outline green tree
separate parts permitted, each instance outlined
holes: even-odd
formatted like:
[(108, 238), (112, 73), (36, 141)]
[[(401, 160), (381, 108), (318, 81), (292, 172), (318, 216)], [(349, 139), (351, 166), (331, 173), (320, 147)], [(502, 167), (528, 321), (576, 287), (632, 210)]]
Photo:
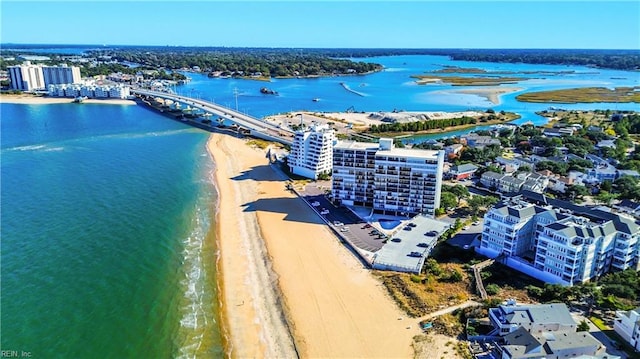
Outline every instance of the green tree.
[(600, 191), (594, 198), (595, 200), (605, 204), (608, 206), (612, 203), (612, 201), (619, 197), (619, 194), (616, 194), (605, 191)]
[(588, 323), (583, 319), (579, 324), (577, 327), (577, 331), (580, 332), (586, 331), (587, 333), (590, 329), (590, 327)]
[(458, 204), (459, 200), (453, 193), (445, 191), (444, 190), (441, 194), (441, 198), (440, 203), (441, 207), (445, 209), (446, 210), (451, 208), (455, 208)]
[(461, 199), (465, 199), (469, 197), (470, 193), (467, 187), (463, 185), (459, 184), (457, 184), (453, 186), (446, 186), (448, 187), (443, 186), (444, 191), (445, 191), (452, 194), (456, 199), (456, 204), (459, 205)]

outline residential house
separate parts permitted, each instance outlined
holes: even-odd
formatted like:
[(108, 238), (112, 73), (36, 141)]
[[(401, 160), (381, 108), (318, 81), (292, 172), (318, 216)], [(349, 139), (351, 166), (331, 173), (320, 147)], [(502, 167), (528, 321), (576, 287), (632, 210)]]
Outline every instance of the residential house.
[(636, 351), (640, 350), (640, 308), (635, 308), (637, 309), (626, 311), (616, 311), (616, 318), (614, 321), (614, 331), (633, 347)]
[(559, 128), (553, 127), (555, 128), (546, 128), (543, 130), (543, 134), (548, 137), (572, 136), (575, 132), (575, 128), (571, 127), (567, 127)]
[(478, 167), (474, 165), (469, 163), (470, 164), (464, 164), (457, 166), (452, 166), (448, 172), (449, 177), (456, 180), (462, 180), (466, 179), (471, 178), (478, 169)]
[(483, 148), (490, 145), (501, 145), (500, 139), (494, 138), (490, 136), (482, 136), (475, 133), (469, 133), (471, 134), (461, 136), (460, 139), (462, 143), (472, 148)]
[(454, 156), (458, 155), (463, 148), (464, 146), (461, 144), (454, 144), (444, 147), (445, 155), (446, 157)]
[(518, 192), (522, 187), (525, 182), (525, 180), (520, 179), (507, 174), (505, 175), (490, 171), (489, 171), (482, 174), (480, 181), (480, 183), (487, 188), (495, 190), (502, 193), (507, 193)]

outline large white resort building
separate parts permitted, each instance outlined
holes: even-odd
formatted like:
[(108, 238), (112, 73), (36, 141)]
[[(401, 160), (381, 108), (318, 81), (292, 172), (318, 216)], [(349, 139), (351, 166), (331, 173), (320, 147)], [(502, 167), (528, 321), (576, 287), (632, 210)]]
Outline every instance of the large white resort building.
[(423, 213), (431, 216), (439, 206), (444, 159), (444, 151), (439, 151), (395, 148), (392, 139), (381, 138), (379, 144), (347, 141), (338, 141), (333, 150), (332, 194), (334, 199), (345, 205), (371, 207), (374, 213), (398, 216), (407, 216)]
[(9, 66), (8, 69), (10, 81), (10, 88), (14, 90), (32, 91), (45, 88), (44, 78), (41, 66), (33, 65), (27, 61), (23, 65), (15, 66)]
[(480, 245), (475, 251), (493, 258), (499, 257), (509, 266), (546, 282), (568, 285), (587, 281), (611, 271), (640, 268), (640, 226), (633, 218), (601, 209), (577, 206), (567, 202), (549, 199), (540, 195), (544, 203), (533, 204), (519, 196), (503, 201), (487, 212), (484, 218), (484, 225)]
[(292, 173), (308, 178), (317, 179), (322, 174), (329, 174), (332, 170), (332, 165), (334, 138), (334, 131), (327, 125), (315, 124), (306, 130), (296, 131), (288, 159), (288, 165)]
[(50, 85), (65, 84), (81, 83), (81, 76), (79, 67), (74, 66), (70, 67), (65, 65), (57, 66), (32, 65), (28, 60), (24, 64), (15, 66), (8, 67), (9, 75), (11, 83), (11, 89), (27, 91), (40, 90), (47, 89)]

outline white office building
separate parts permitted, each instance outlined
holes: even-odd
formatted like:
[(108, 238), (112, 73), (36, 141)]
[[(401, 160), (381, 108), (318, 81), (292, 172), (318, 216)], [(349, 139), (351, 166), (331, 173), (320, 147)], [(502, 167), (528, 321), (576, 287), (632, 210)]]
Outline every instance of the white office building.
[(32, 65), (27, 61), (22, 65), (8, 67), (9, 76), (11, 83), (11, 89), (17, 90), (28, 91), (40, 90), (46, 88), (43, 74), (42, 67), (38, 65)]
[(569, 285), (588, 281), (593, 278), (614, 270), (640, 269), (640, 226), (632, 218), (597, 209), (576, 206), (560, 201), (551, 201), (546, 206), (535, 205), (519, 198), (514, 198), (499, 203), (485, 215), (481, 243), (478, 252), (493, 258), (500, 256), (507, 265), (546, 282)]
[(60, 66), (43, 66), (42, 69), (44, 80), (45, 86), (48, 88), (49, 85), (63, 84), (72, 84), (81, 82), (81, 76), (79, 67), (73, 66), (62, 65)]
[(380, 214), (407, 216), (420, 213), (432, 215), (439, 206), (444, 157), (444, 151), (419, 150), (395, 148), (392, 139), (380, 139), (379, 144), (339, 141), (334, 148), (332, 192), (334, 199), (346, 205), (372, 207), (374, 212)]
[(327, 125), (321, 125), (315, 124), (308, 129), (296, 132), (288, 159), (288, 165), (292, 173), (309, 178), (317, 179), (320, 174), (329, 174), (332, 169), (333, 148), (334, 140), (334, 131)]

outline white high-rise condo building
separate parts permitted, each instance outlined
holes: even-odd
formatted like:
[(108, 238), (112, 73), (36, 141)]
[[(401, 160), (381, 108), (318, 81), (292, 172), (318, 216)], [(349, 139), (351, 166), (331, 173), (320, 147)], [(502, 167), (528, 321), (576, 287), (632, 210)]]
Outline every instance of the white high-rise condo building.
[(610, 271), (640, 268), (640, 225), (631, 218), (599, 209), (576, 206), (562, 201), (552, 200), (545, 200), (544, 206), (533, 204), (518, 198), (513, 198), (497, 205), (485, 215), (481, 243), (477, 251), (493, 258), (501, 256), (509, 266), (524, 272), (543, 281), (570, 285), (587, 281)]
[(74, 66), (70, 67), (66, 65), (59, 66), (43, 66), (42, 70), (44, 78), (45, 86), (60, 84), (66, 84), (81, 83), (81, 76), (79, 67)]
[(30, 91), (44, 89), (45, 85), (43, 74), (42, 67), (38, 65), (31, 65), (31, 63), (27, 61), (22, 65), (8, 67), (9, 75), (11, 83), (11, 89), (17, 90)]
[(333, 161), (332, 190), (333, 198), (346, 205), (372, 207), (375, 213), (382, 214), (408, 216), (420, 213), (432, 215), (439, 206), (444, 156), (444, 151), (419, 150), (395, 148), (392, 139), (382, 139), (377, 144), (345, 141), (339, 141), (334, 148)]
[(332, 169), (332, 165), (334, 138), (334, 131), (327, 125), (317, 125), (317, 124), (304, 131), (297, 131), (294, 138), (288, 158), (288, 165), (292, 173), (309, 178), (316, 179), (322, 174), (329, 174)]

